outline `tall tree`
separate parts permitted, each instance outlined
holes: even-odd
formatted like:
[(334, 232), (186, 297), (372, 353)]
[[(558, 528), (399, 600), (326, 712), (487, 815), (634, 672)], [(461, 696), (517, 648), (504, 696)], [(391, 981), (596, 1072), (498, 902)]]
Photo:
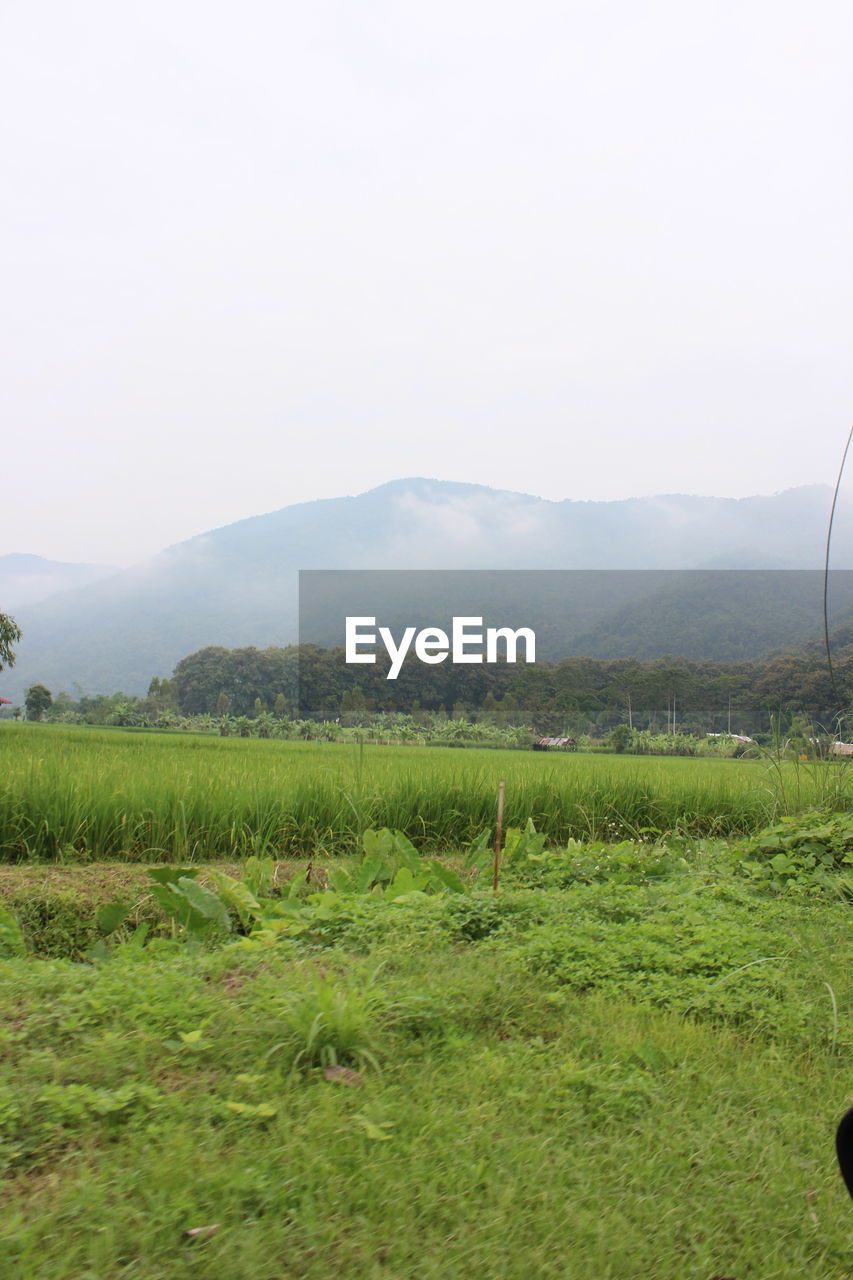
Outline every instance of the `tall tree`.
[(28, 719), (38, 721), (51, 705), (52, 701), (51, 692), (42, 684), (38, 683), (29, 687), (25, 693), (25, 705)]
[(14, 666), (15, 656), (12, 646), (21, 640), (21, 632), (14, 619), (7, 615), (0, 613), (0, 672), (6, 666)]

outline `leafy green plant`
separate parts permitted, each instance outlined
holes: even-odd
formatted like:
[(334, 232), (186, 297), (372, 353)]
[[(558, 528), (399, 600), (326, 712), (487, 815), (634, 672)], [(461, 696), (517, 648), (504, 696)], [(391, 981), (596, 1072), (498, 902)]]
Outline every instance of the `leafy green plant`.
[(178, 927), (183, 929), (188, 937), (200, 940), (208, 936), (215, 930), (230, 932), (232, 925), (226, 904), (222, 897), (197, 882), (198, 869), (166, 868), (152, 868), (149, 873), (154, 882), (151, 891), (153, 898)]
[(243, 882), (250, 894), (256, 897), (267, 896), (273, 892), (275, 885), (276, 864), (273, 858), (252, 855), (247, 858), (243, 867)]
[(502, 855), (503, 863), (510, 866), (522, 863), (541, 854), (544, 848), (546, 840), (546, 834), (537, 831), (532, 818), (528, 818), (526, 825), (521, 829), (509, 827), (506, 833)]
[(214, 885), (219, 900), (225, 907), (235, 911), (242, 925), (247, 928), (263, 914), (261, 904), (252, 892), (245, 880), (237, 880), (221, 870), (208, 870), (206, 877)]
[(742, 873), (755, 882), (776, 892), (789, 892), (793, 890), (814, 890), (853, 897), (853, 876), (849, 869), (853, 867), (853, 813), (814, 811), (783, 818), (776, 824), (760, 832), (738, 851), (738, 866)]
[(144, 1115), (163, 1104), (162, 1094), (155, 1087), (142, 1083), (130, 1082), (112, 1089), (93, 1086), (86, 1083), (44, 1084), (37, 1100), (49, 1111), (51, 1121), (65, 1128), (76, 1129), (93, 1120), (106, 1122), (109, 1126), (117, 1126), (140, 1114)]
[(273, 1046), (266, 1056), (273, 1056), (284, 1051), (293, 1055), (291, 1061), (295, 1068), (325, 1067), (333, 1065), (380, 1068), (375, 1052), (376, 1038), (375, 1018), (380, 1006), (380, 997), (372, 981), (362, 988), (331, 977), (316, 974), (307, 990), (291, 993), (282, 1003), (279, 1014), (283, 1028), (288, 1032), (287, 1038)]
[(379, 894), (389, 900), (399, 899), (413, 892), (424, 893), (430, 888), (458, 893), (466, 893), (466, 886), (458, 875), (435, 860), (423, 860), (414, 845), (401, 831), (384, 828), (380, 830), (369, 829), (364, 832), (362, 861), (352, 870), (337, 866), (329, 873), (329, 888), (337, 893)]
[[(523, 828), (509, 826), (506, 830), (500, 855), (502, 866), (517, 866), (535, 858), (543, 852), (547, 835), (537, 831), (532, 818), (528, 818)], [(466, 858), (466, 868), (473, 872), (474, 876), (479, 877), (489, 870), (493, 864), (494, 852), (491, 842), (491, 830), (486, 830), (479, 834), (470, 844)]]
[[(106, 904), (97, 911), (95, 920), (100, 936), (85, 952), (85, 959), (91, 963), (102, 962), (111, 958), (111, 952), (107, 941), (121, 930), (131, 910), (129, 902), (117, 900)], [(144, 943), (148, 930), (147, 924), (142, 924), (133, 934), (133, 944), (137, 949)]]
[(524, 858), (517, 860), (509, 872), (512, 883), (529, 886), (566, 887), (579, 884), (604, 883), (640, 885), (653, 883), (686, 871), (689, 865), (679, 850), (668, 845), (647, 843), (642, 836), (640, 841), (626, 840), (614, 845), (604, 841), (569, 841), (564, 849), (531, 849)]
[(709, 899), (682, 900), (677, 906), (671, 894), (658, 896), (653, 889), (591, 885), (572, 894), (570, 916), (532, 927), (519, 939), (499, 937), (486, 943), (522, 962), (529, 970), (581, 994), (600, 993), (675, 1012), (777, 1034), (808, 1035), (804, 1006), (790, 1000), (784, 972), (791, 938), (752, 919), (749, 910), (728, 905), (722, 910)]
[(492, 840), (492, 829), (488, 828), (479, 833), (468, 845), (465, 858), (465, 869), (479, 875), (490, 862), (493, 855)]
[(130, 904), (120, 899), (106, 904), (97, 911), (95, 919), (98, 929), (102, 936), (106, 937), (117, 931), (124, 923), (130, 912)]

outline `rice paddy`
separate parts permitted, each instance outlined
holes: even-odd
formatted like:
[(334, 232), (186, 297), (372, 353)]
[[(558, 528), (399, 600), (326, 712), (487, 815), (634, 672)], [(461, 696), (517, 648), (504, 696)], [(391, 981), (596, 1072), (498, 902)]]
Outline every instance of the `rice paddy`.
[(0, 860), (7, 862), (167, 861), (241, 858), (254, 854), (348, 853), (357, 848), (364, 829), (385, 826), (403, 831), (419, 848), (432, 851), (459, 850), (493, 824), (498, 780), (506, 779), (506, 826), (522, 826), (530, 817), (551, 843), (570, 839), (641, 839), (676, 833), (691, 837), (744, 835), (767, 825), (782, 813), (820, 805), (847, 808), (850, 775), (838, 764), (569, 754), (254, 740), (8, 723), (0, 726)]
[[(807, 874), (790, 887), (743, 876), (734, 843), (690, 837), (744, 835), (799, 807), (849, 808), (846, 769), (831, 764), (345, 745), (9, 724), (0, 726), (0, 859), (0, 976), (0, 1165), (5, 1211), (0, 1274), (19, 1280), (157, 1280), (272, 1277), (441, 1280), (519, 1280), (531, 1274), (563, 1280), (707, 1280), (711, 1277), (842, 1280), (849, 1274), (849, 1202), (834, 1161), (833, 1130), (849, 1099), (851, 977), (849, 904), (834, 882)], [(533, 820), (553, 846), (572, 837), (613, 840), (613, 847), (575, 845), (506, 866), (499, 893), (473, 882), (464, 892), (382, 894), (317, 889), (347, 867), (368, 826), (402, 829), (422, 850), (457, 855), (493, 823), (499, 779), (506, 780), (506, 826)], [(210, 884), (211, 863), (249, 877), (251, 853), (278, 857), (261, 927), (196, 939), (157, 912), (145, 863), (195, 861)], [(306, 885), (297, 917), (279, 894), (302, 874)], [(131, 908), (126, 922), (105, 936), (118, 897)]]

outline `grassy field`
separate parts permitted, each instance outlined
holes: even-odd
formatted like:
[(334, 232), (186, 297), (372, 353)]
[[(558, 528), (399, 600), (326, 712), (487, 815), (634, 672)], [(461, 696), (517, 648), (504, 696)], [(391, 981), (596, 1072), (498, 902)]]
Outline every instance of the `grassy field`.
[(404, 831), (421, 849), (457, 849), (493, 823), (498, 779), (507, 779), (507, 824), (520, 826), (530, 817), (550, 840), (632, 837), (652, 830), (692, 835), (737, 835), (763, 827), (781, 811), (829, 802), (846, 808), (849, 776), (838, 764), (773, 766), (772, 762), (570, 755), (412, 747), (403, 748), (229, 739), (5, 723), (0, 726), (0, 861), (196, 860), (298, 852), (352, 852), (364, 828), (386, 826)]
[[(699, 846), (651, 884), (637, 861), (631, 882), (561, 885), (508, 871), (502, 892), (343, 900), (335, 913), (318, 906), (308, 932), (269, 939), (214, 940), (202, 947), (165, 936), (136, 951), (129, 936), (104, 962), (0, 960), (0, 1158), (3, 1225), (0, 1273), (11, 1280), (200, 1280), (465, 1279), (654, 1280), (845, 1280), (850, 1274), (853, 1210), (833, 1160), (833, 1126), (851, 1098), (851, 938), (847, 908), (838, 899), (761, 896), (737, 878), (722, 846)], [(126, 872), (116, 864), (56, 874), (80, 885), (87, 877), (126, 885)]]
[[(0, 1217), (0, 1276), (15, 1280), (516, 1280), (848, 1280), (853, 1272), (853, 1209), (834, 1163), (833, 1128), (853, 1097), (853, 962), (849, 872), (853, 831), (848, 814), (806, 816), (750, 843), (743, 835), (807, 803), (847, 810), (844, 769), (790, 764), (339, 746), (3, 724), (0, 738)], [(489, 890), (488, 851), (478, 880), (462, 856), (464, 844), (492, 823), (498, 778), (507, 779), (507, 824), (534, 820), (549, 846), (532, 835), (507, 852), (499, 893)], [(387, 832), (393, 868), (353, 853), (369, 825), (406, 830), (422, 851), (445, 851), (437, 868)], [(229, 893), (230, 915), (212, 912), (213, 892)]]

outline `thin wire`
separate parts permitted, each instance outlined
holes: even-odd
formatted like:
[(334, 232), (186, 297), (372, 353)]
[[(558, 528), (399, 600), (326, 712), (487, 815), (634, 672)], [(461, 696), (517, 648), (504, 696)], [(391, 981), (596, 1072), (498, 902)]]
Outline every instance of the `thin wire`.
[(832, 661), (829, 635), (828, 616), (828, 584), (831, 540), (834, 516), (841, 483), (847, 456), (853, 436), (853, 427), (850, 428), (836, 482), (831, 509), (827, 533), (824, 574), (823, 595), (824, 636), (828, 666), (834, 696), (838, 705), (839, 698)]

